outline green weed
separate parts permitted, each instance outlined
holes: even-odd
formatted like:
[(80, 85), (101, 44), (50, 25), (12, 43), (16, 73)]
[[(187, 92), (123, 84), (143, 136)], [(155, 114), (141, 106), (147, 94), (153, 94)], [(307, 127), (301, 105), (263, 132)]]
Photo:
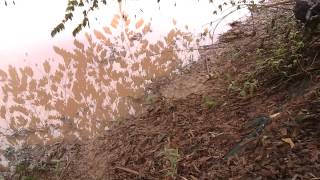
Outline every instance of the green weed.
[(219, 103), (211, 98), (213, 97), (205, 96), (203, 98), (205, 106), (210, 109), (216, 107), (218, 104)]
[(249, 95), (252, 96), (256, 90), (258, 85), (258, 80), (254, 79), (253, 80), (249, 80), (245, 81), (242, 85), (237, 85), (235, 81), (233, 81), (229, 84), (228, 89), (230, 92), (234, 92), (239, 93), (240, 96), (245, 97)]
[(167, 171), (167, 176), (175, 177), (177, 174), (177, 166), (178, 162), (180, 159), (180, 155), (178, 149), (165, 148), (163, 152), (163, 154), (168, 161), (169, 161), (170, 165), (169, 169)]
[(242, 90), (240, 91), (240, 95), (244, 97), (248, 95), (252, 96), (254, 92), (257, 88), (258, 81), (255, 79), (251, 81), (246, 81), (243, 86)]

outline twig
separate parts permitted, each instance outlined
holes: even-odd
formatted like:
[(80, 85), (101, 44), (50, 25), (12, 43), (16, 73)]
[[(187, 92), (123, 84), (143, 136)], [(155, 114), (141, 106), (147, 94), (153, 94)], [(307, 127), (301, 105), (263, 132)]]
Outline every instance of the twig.
[(210, 78), (211, 78), (211, 74), (208, 64), (208, 59), (206, 56), (204, 60), (205, 62), (206, 70), (209, 77)]
[(69, 158), (67, 158), (68, 162), (66, 166), (61, 172), (59, 178), (59, 180), (61, 180), (63, 177), (63, 175), (66, 170), (66, 168), (67, 170), (71, 162), (71, 159), (69, 162)]
[(251, 12), (252, 26), (252, 31), (254, 32), (255, 31), (255, 27), (254, 16), (252, 11), (249, 12)]
[(318, 42), (319, 39), (320, 41), (320, 36), (316, 38), (309, 43), (310, 46), (314, 45), (317, 41)]
[(138, 176), (140, 176), (139, 172), (132, 170), (128, 168), (116, 166), (115, 168), (121, 170), (122, 170), (129, 173), (134, 174)]
[[(212, 32), (212, 37), (214, 37), (215, 32), (220, 23), (227, 17), (233, 13), (243, 8), (243, 6), (242, 8), (239, 4), (238, 8), (230, 12), (221, 18), (218, 22), (214, 28)], [(213, 42), (213, 39), (212, 40)]]
[(317, 52), (313, 59), (313, 60), (310, 66), (312, 67), (319, 53), (320, 52)]
[[(289, 1), (285, 1), (271, 4), (264, 5), (266, 4), (257, 4), (259, 5), (255, 4), (249, 3), (238, 4), (237, 6), (243, 6), (247, 7), (255, 5), (258, 6), (255, 8), (274, 8), (286, 10), (293, 10), (290, 8), (278, 7), (276, 6), (283, 5), (288, 5), (292, 4), (293, 1), (291, 0), (287, 0)], [(202, 25), (203, 28), (205, 25), (212, 24), (220, 20), (221, 19), (217, 19), (212, 21), (211, 21)], [(235, 7), (236, 6), (231, 6), (233, 7), (230, 7), (224, 11), (222, 12), (226, 12), (226, 11), (231, 9)], [(240, 9), (235, 9), (238, 10)]]

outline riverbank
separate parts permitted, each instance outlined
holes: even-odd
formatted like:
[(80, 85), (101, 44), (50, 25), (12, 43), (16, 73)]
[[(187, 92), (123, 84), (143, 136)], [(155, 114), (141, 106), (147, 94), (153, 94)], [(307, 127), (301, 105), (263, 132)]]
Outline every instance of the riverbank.
[(141, 115), (118, 121), (105, 133), (89, 142), (59, 143), (44, 147), (26, 148), (11, 157), (15, 162), (15, 174), (10, 178), (17, 179), (191, 179), (315, 179), (320, 177), (320, 129), (319, 114), (320, 103), (319, 94), (320, 82), (319, 36), (314, 35), (313, 39), (304, 39), (301, 25), (297, 24), (290, 10), (291, 6), (282, 5), (272, 8), (268, 7), (258, 10), (251, 19), (245, 22), (234, 22), (230, 31), (221, 36), (218, 44), (201, 51), (202, 59), (186, 68), (181, 73), (171, 78), (158, 79), (149, 86), (145, 95), (141, 100), (144, 104), (144, 111)]

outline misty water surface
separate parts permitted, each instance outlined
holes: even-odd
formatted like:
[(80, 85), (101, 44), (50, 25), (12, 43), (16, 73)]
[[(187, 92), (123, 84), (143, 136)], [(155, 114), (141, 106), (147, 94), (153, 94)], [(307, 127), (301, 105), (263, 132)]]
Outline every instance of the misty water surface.
[[(212, 32), (217, 22), (209, 23), (233, 10), (228, 7), (226, 12), (219, 12), (218, 5), (206, 2), (180, 0), (175, 2), (169, 1), (161, 1), (160, 5), (154, 2), (142, 1), (125, 1), (120, 7), (117, 3), (110, 4), (108, 8), (103, 8), (95, 13), (92, 18), (92, 27), (84, 31), (74, 39), (68, 29), (55, 39), (50, 37), (50, 26), (42, 29), (49, 32), (46, 40), (23, 39), (26, 34), (15, 39), (15, 33), (11, 36), (18, 44), (7, 47), (4, 43), (0, 47), (1, 68), (0, 73), (0, 149), (4, 150), (11, 146), (18, 147), (25, 143), (30, 144), (52, 143), (64, 139), (90, 139), (100, 132), (108, 130), (110, 121), (122, 120), (120, 118), (138, 113), (143, 100), (145, 85), (153, 79), (168, 75), (177, 69), (199, 58), (199, 53), (196, 49), (203, 45), (211, 44), (216, 39), (218, 34), (230, 28), (226, 24), (234, 19), (244, 15), (246, 11), (240, 11), (229, 17), (219, 25), (214, 36)], [(5, 158), (1, 156), (1, 162), (6, 166)], [(218, 11), (218, 16), (212, 13)], [(19, 45), (20, 38), (23, 45)]]

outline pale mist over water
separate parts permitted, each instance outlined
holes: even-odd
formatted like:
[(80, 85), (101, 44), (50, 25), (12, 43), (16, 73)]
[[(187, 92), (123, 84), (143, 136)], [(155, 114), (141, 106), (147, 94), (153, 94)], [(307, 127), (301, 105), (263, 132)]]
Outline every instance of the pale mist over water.
[[(145, 85), (153, 79), (168, 75), (180, 67), (198, 59), (200, 53), (196, 49), (203, 45), (212, 44), (217, 38), (219, 34), (229, 29), (227, 24), (248, 14), (247, 9), (240, 10), (227, 17), (218, 27), (213, 36), (212, 31), (219, 19), (236, 8), (226, 5), (221, 12), (218, 4), (205, 0), (161, 0), (159, 4), (154, 0), (133, 0), (123, 1), (120, 5), (115, 1), (110, 1), (106, 7), (102, 7), (90, 15), (90, 28), (85, 29), (74, 39), (71, 32), (81, 19), (81, 12), (76, 13), (73, 22), (66, 25), (67, 29), (52, 39), (50, 33), (53, 27), (58, 24), (63, 17), (67, 0), (31, 0), (27, 1), (17, 0), (15, 6), (9, 4), (9, 7), (0, 6), (0, 19), (2, 23), (0, 34), (0, 149), (4, 150), (10, 146), (17, 147), (25, 143), (30, 144), (39, 144), (56, 142), (62, 139), (86, 139), (94, 137), (99, 132), (108, 130), (108, 123), (139, 112), (143, 99)], [(4, 157), (0, 156), (1, 164), (6, 165)], [(217, 10), (217, 15), (212, 13)]]

